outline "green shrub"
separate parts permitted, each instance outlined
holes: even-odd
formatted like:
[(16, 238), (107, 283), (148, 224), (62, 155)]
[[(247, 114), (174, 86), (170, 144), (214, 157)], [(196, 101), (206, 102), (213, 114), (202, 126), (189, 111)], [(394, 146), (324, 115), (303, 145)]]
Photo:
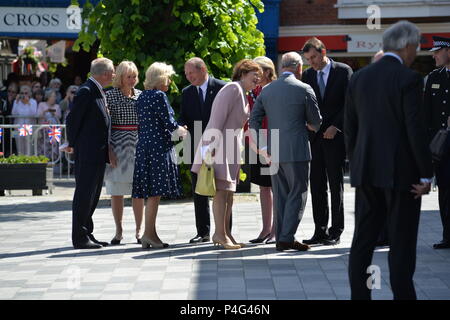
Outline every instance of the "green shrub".
[(16, 155), (12, 155), (7, 158), (1, 157), (0, 158), (0, 163), (13, 164), (35, 163), (48, 163), (49, 159), (47, 157), (40, 155), (42, 156), (36, 156)]

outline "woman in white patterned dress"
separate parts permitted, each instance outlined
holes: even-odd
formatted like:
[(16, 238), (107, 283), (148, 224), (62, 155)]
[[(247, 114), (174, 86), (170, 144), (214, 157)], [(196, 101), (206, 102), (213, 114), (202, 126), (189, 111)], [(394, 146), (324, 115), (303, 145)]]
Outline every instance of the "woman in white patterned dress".
[[(135, 108), (135, 104), (142, 91), (134, 88), (138, 81), (138, 71), (136, 66), (133, 62), (127, 61), (122, 61), (116, 69), (116, 75), (113, 81), (113, 89), (106, 92), (107, 102), (108, 107), (111, 117), (112, 128), (111, 133), (111, 141), (113, 157), (117, 159), (116, 167), (108, 165), (106, 169), (105, 178), (106, 189), (107, 193), (111, 195), (111, 205), (116, 227), (116, 233), (114, 237), (110, 243), (117, 246), (123, 238), (122, 234), (123, 232), (122, 223), (124, 204), (124, 195), (131, 195), (134, 169), (136, 144), (137, 142), (137, 126), (138, 122)], [(136, 231), (135, 235), (137, 243), (141, 244), (140, 235), (144, 209), (144, 199), (136, 199), (132, 198), (132, 204), (136, 225)]]

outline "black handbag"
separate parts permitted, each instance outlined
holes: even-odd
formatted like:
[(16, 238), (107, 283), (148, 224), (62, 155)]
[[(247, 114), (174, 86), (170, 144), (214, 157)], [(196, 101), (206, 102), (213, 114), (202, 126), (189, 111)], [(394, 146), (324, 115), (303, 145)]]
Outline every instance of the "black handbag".
[(438, 161), (440, 161), (445, 151), (445, 145), (447, 137), (449, 131), (445, 129), (443, 129), (438, 131), (432, 140), (430, 144), (430, 152), (431, 150), (433, 160)]

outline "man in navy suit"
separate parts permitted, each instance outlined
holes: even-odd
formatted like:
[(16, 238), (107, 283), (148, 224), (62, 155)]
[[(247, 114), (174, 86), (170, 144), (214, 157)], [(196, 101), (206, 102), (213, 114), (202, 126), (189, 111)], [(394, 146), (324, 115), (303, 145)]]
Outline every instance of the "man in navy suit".
[[(201, 58), (195, 57), (188, 60), (185, 64), (185, 73), (187, 80), (192, 84), (182, 89), (181, 112), (180, 117), (178, 120), (179, 124), (187, 127), (190, 135), (190, 150), (185, 146), (184, 152), (190, 153), (190, 164), (192, 164), (197, 147), (201, 137), (209, 121), (213, 101), (216, 95), (225, 84), (225, 82), (214, 78), (209, 74), (205, 63)], [(192, 183), (192, 188), (194, 196), (194, 201), (197, 235), (189, 241), (192, 243), (206, 242), (210, 241), (210, 209), (208, 197), (199, 195), (195, 193), (195, 188), (197, 180), (197, 175), (191, 171)]]
[[(326, 55), (325, 45), (318, 38), (310, 38), (303, 47), (303, 54), (311, 67), (303, 73), (302, 81), (310, 85), (315, 92), (323, 122), (319, 131), (315, 133), (310, 133), (310, 137), (312, 157), (310, 175), (313, 215), (315, 226), (315, 232), (311, 239), (302, 241), (307, 244), (321, 244), (332, 245), (340, 243), (340, 236), (344, 229), (344, 207), (343, 202), (344, 186), (343, 182), (345, 159), (345, 149), (343, 131), (343, 115), (347, 85), (353, 72), (348, 65), (331, 60)], [(328, 198), (328, 183), (331, 191), (331, 226), (328, 230), (329, 213)]]
[[(95, 249), (107, 245), (107, 243), (96, 240), (93, 234), (94, 227), (92, 217), (98, 202), (102, 187), (106, 163), (110, 162), (109, 142), (110, 134), (110, 117), (107, 109), (106, 97), (102, 89), (111, 83), (114, 73), (114, 67), (111, 60), (104, 58), (92, 60), (91, 69), (91, 76), (79, 89), (74, 99), (74, 105), (67, 118), (67, 134), (69, 145), (66, 151), (75, 153), (75, 175), (76, 185), (72, 207), (73, 212), (72, 221), (72, 241), (75, 249)], [(115, 158), (111, 153), (111, 165), (115, 166)]]
[(371, 299), (372, 281), (370, 274), (374, 249), (381, 230), (387, 223), (390, 246), (389, 259), (390, 282), (395, 300), (412, 300), (417, 299), (413, 279), (416, 263), (416, 252), (421, 203), (421, 196), (429, 192), (432, 173), (431, 153), (429, 149), (422, 104), (423, 82), (422, 76), (409, 68), (416, 57), (416, 50), (421, 38), (419, 29), (413, 24), (407, 21), (401, 21), (386, 29), (383, 35), (383, 49), (386, 53), (379, 61), (365, 67), (354, 74), (348, 86), (345, 107), (344, 134), (350, 165), (351, 186), (356, 188), (355, 213), (355, 229), (349, 259), (349, 276), (352, 299), (365, 300)]

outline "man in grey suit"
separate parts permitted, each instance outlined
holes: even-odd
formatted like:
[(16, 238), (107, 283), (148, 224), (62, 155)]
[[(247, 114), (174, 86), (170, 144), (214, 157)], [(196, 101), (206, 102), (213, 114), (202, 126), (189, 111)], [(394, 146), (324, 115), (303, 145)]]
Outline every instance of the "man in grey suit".
[[(283, 55), (281, 63), (283, 73), (281, 77), (264, 88), (256, 101), (250, 117), (250, 124), (253, 140), (257, 141), (256, 132), (261, 129), (264, 116), (268, 118), (268, 147), (260, 147), (258, 153), (265, 157), (272, 167), (277, 167), (277, 172), (271, 176), (274, 199), (274, 209), (276, 213), (277, 223), (276, 237), (277, 241), (276, 250), (281, 251), (292, 249), (300, 251), (309, 250), (309, 246), (295, 240), (295, 234), (302, 217), (306, 203), (309, 177), (309, 167), (311, 159), (311, 154), (307, 130), (318, 131), (322, 121), (315, 93), (310, 86), (300, 81), (302, 73), (302, 58), (297, 52), (290, 52)], [(272, 138), (278, 134), (278, 140)], [(257, 145), (262, 145), (259, 140)]]

